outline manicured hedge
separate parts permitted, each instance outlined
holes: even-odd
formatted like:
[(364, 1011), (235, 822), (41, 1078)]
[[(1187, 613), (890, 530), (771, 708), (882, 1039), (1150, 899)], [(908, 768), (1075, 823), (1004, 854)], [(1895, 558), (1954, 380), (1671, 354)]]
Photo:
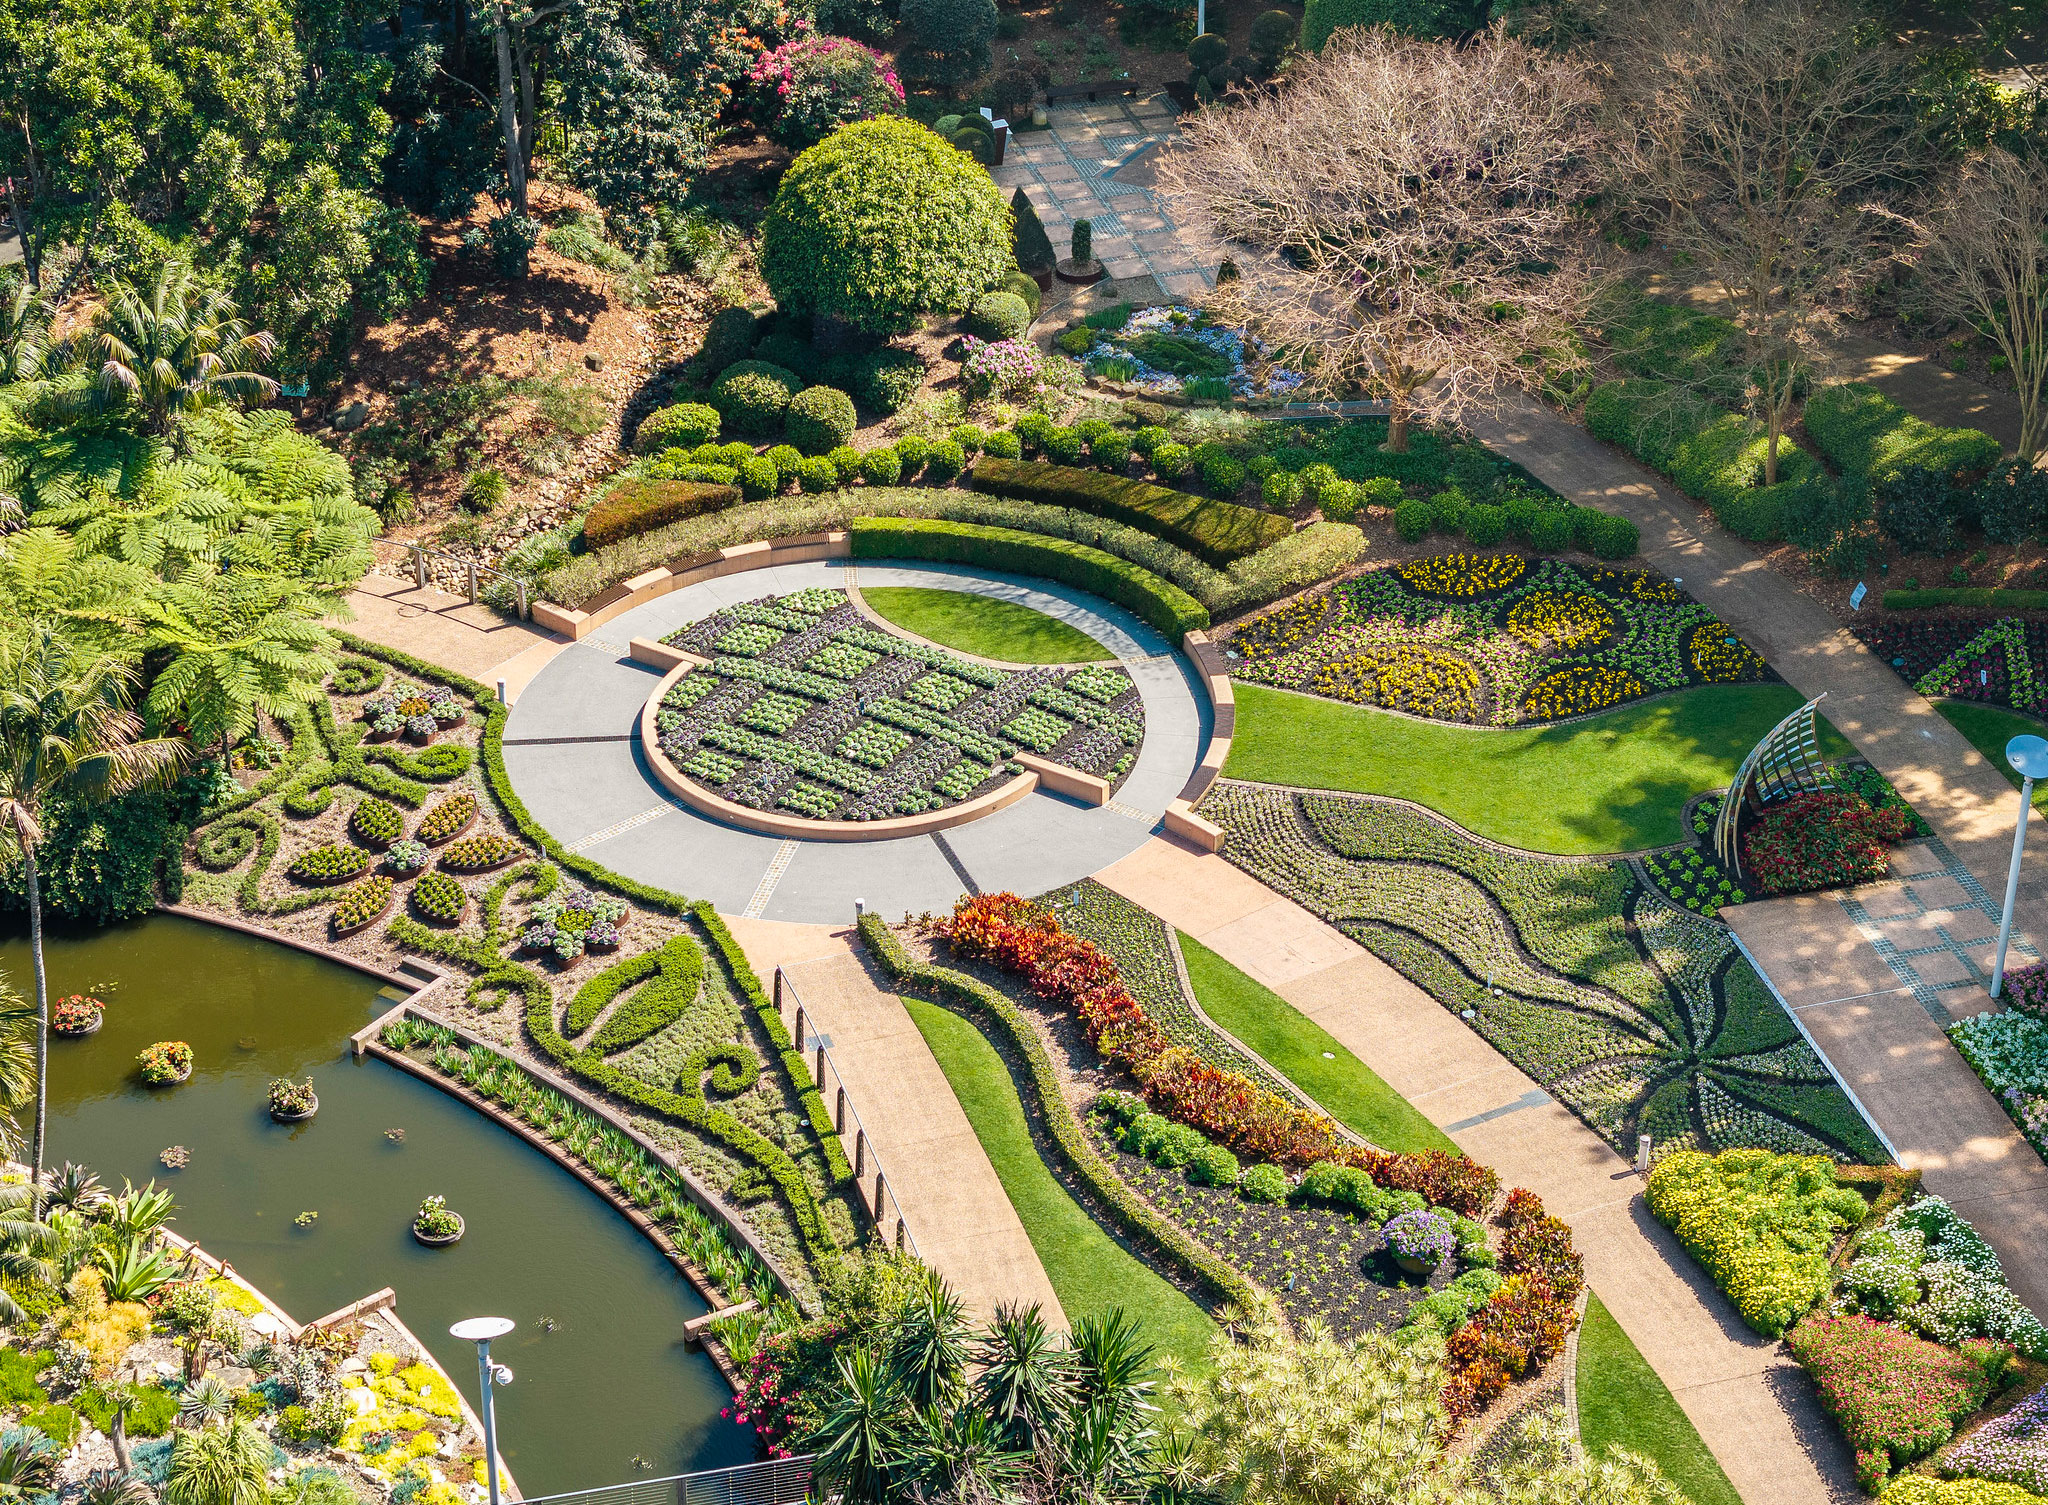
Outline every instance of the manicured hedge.
[(892, 518), (854, 518), (849, 525), (852, 554), (857, 559), (893, 558), (969, 563), (985, 568), (1046, 577), (1090, 592), (1127, 608), (1177, 644), (1187, 632), (1208, 627), (1210, 615), (1194, 598), (1169, 582), (1115, 556), (1087, 546), (1010, 529), (941, 521)]
[(1923, 589), (1889, 589), (1882, 594), (1883, 609), (1897, 611), (1933, 608), (1982, 608), (2006, 611), (2048, 610), (2048, 591), (1988, 588), (1927, 588)]
[(733, 486), (632, 477), (618, 483), (588, 512), (582, 533), (589, 549), (601, 548), (679, 520), (721, 510), (740, 501), (740, 491)]
[(1587, 430), (1670, 477), (1688, 494), (1705, 504), (1722, 525), (1751, 542), (1772, 542), (1784, 536), (1788, 512), (1816, 506), (1829, 480), (1822, 465), (1788, 438), (1779, 437), (1777, 483), (1761, 485), (1769, 439), (1738, 414), (1726, 412), (1683, 388), (1635, 377), (1597, 387), (1585, 406)]
[(969, 474), (974, 490), (1049, 504), (1073, 507), (1122, 521), (1173, 542), (1219, 568), (1280, 541), (1294, 532), (1291, 521), (1286, 517), (1100, 472), (1041, 463), (984, 457)]
[(1865, 476), (1877, 484), (1913, 467), (1941, 473), (1959, 488), (1975, 480), (2003, 457), (1999, 441), (1977, 429), (1940, 427), (1923, 422), (1867, 384), (1851, 383), (1822, 389), (1809, 399), (1804, 410), (1804, 427), (1824, 453), (1844, 474)]
[(1003, 1054), (1013, 1060), (1021, 1058), (1031, 1077), (1032, 1093), (1025, 1109), (1049, 1140), (1070, 1173), (1081, 1181), (1094, 1201), (1140, 1245), (1172, 1263), (1201, 1286), (1211, 1301), (1244, 1305), (1257, 1300), (1257, 1288), (1232, 1267), (1159, 1214), (1125, 1184), (1092, 1147), (1065, 1096), (1046, 1047), (1036, 1029), (999, 990), (957, 971), (918, 962), (878, 915), (867, 912), (856, 922), (861, 940), (881, 968), (895, 982), (940, 1001), (992, 1031)]

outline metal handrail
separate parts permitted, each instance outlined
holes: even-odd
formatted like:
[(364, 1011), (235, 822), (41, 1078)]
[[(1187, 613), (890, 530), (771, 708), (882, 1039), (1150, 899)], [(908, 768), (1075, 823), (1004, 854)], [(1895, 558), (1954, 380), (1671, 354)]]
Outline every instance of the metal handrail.
[[(905, 1213), (881, 1164), (880, 1156), (864, 1126), (825, 1039), (814, 1035), (811, 1042), (812, 1072), (821, 1098), (827, 1092), (826, 1073), (829, 1068), (835, 1093), (833, 1115), (835, 1130), (845, 1144), (850, 1119), (853, 1133), (850, 1161), (861, 1202), (879, 1232), (886, 1227), (885, 1205), (895, 1212), (894, 1244), (921, 1257)], [(793, 1042), (800, 1055), (805, 1051), (806, 1009), (793, 983), (778, 964), (773, 975), (773, 1001), (779, 1017), (782, 1012), (785, 989), (794, 1003)], [(868, 1160), (873, 1162), (874, 1190), (871, 1198), (864, 1185)]]
[(453, 594), (464, 594), (471, 604), (479, 603), (481, 582), (501, 582), (510, 588), (516, 603), (517, 617), (528, 621), (532, 615), (528, 584), (523, 578), (507, 575), (489, 566), (427, 547), (418, 542), (401, 544), (380, 540), (384, 547), (403, 551), (405, 558), (402, 568), (411, 575), (417, 589), (438, 588)]
[(816, 1456), (810, 1454), (550, 1495), (528, 1500), (524, 1505), (563, 1505), (572, 1501), (585, 1505), (798, 1505), (809, 1498)]

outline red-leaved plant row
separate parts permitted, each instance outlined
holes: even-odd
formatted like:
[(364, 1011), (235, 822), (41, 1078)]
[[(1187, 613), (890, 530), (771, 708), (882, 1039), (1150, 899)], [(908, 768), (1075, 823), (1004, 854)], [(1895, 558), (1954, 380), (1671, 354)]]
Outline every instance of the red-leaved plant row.
[[(1220, 1070), (1171, 1041), (1125, 988), (1114, 960), (1090, 941), (1066, 931), (1052, 912), (1008, 892), (961, 899), (951, 919), (934, 927), (957, 952), (1022, 976), (1037, 996), (1080, 1017), (1096, 1050), (1131, 1073), (1159, 1113), (1202, 1130), (1243, 1157), (1302, 1166), (1330, 1159), (1363, 1169), (1381, 1186), (1418, 1191), (1432, 1203), (1481, 1217), (1499, 1188), (1496, 1172), (1464, 1156), (1434, 1151), (1412, 1156), (1359, 1146), (1339, 1136), (1330, 1121), (1260, 1087), (1242, 1074)], [(1459, 1422), (1479, 1413), (1510, 1384), (1558, 1353), (1575, 1322), (1584, 1271), (1567, 1223), (1547, 1213), (1536, 1193), (1515, 1188), (1504, 1203), (1499, 1254), (1504, 1284), (1449, 1340), (1446, 1404)]]
[(1743, 834), (1744, 860), (1761, 888), (1768, 893), (1795, 893), (1882, 879), (1889, 873), (1889, 847), (1913, 835), (1913, 821), (1907, 810), (1874, 807), (1860, 795), (1844, 791), (1823, 791), (1796, 797), (1766, 812)]

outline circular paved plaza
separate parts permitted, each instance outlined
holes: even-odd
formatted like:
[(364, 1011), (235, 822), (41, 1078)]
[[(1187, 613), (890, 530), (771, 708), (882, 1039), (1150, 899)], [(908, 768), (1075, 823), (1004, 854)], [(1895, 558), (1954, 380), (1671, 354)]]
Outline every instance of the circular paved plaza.
[[(1201, 757), (1210, 728), (1209, 709), (1191, 668), (1162, 635), (1102, 599), (1046, 581), (953, 566), (832, 560), (779, 566), (700, 582), (632, 610), (557, 655), (520, 694), (505, 728), (504, 761), (513, 786), (535, 818), (565, 845), (637, 880), (708, 899), (723, 912), (803, 923), (847, 923), (864, 897), (890, 913), (948, 910), (964, 890), (1038, 893), (1096, 872), (1134, 850), (1151, 836)], [(813, 587), (917, 586), (963, 591), (1024, 605), (1069, 624), (1109, 647), (1140, 689), (1147, 728), (1138, 761), (1110, 804), (1093, 808), (1041, 789), (1005, 809), (933, 834), (880, 841), (806, 841), (739, 830), (701, 815), (668, 796), (652, 777), (638, 740), (637, 721), (660, 673), (628, 657), (630, 639), (662, 637), (723, 607)]]

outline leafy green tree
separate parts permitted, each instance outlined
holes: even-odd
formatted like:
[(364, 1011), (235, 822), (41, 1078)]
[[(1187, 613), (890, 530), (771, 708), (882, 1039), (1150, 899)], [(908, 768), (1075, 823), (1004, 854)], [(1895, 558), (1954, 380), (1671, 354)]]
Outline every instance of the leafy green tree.
[(813, 316), (827, 330), (838, 321), (873, 336), (903, 332), (926, 310), (964, 308), (977, 293), (997, 284), (1012, 264), (1010, 211), (986, 170), (931, 131), (913, 122), (894, 117), (855, 122), (801, 153), (782, 179), (762, 229), (761, 272), (783, 307)]
[(988, 71), (998, 18), (995, 0), (903, 0), (900, 9), (901, 23), (910, 43), (905, 61), (909, 71), (943, 84), (958, 84)]
[(168, 262), (147, 291), (116, 282), (93, 315), (81, 348), (87, 359), (98, 367), (97, 386), (104, 400), (132, 405), (148, 433), (169, 433), (178, 418), (224, 400), (273, 396), (278, 383), (248, 368), (267, 359), (277, 344), (270, 332), (250, 332), (228, 295), (201, 282), (188, 266)]
[(195, 1431), (179, 1430), (174, 1438), (163, 1495), (164, 1505), (264, 1505), (272, 1447), (267, 1437), (251, 1422), (239, 1419), (226, 1426)]
[(134, 667), (110, 656), (85, 654), (54, 623), (31, 621), (0, 637), (0, 860), (25, 868), (35, 993), (35, 1100), (32, 1165), (32, 1183), (40, 1187), (46, 1131), (48, 990), (42, 939), (42, 908), (37, 864), (47, 804), (60, 794), (88, 801), (114, 798), (130, 789), (168, 785), (185, 763), (190, 749), (181, 739), (143, 736), (143, 725), (130, 706), (138, 678)]
[(319, 623), (326, 604), (300, 582), (270, 575), (221, 574), (201, 566), (180, 579), (160, 585), (145, 605), (147, 648), (170, 656), (150, 685), (147, 707), (157, 725), (184, 725), (195, 744), (217, 745), (224, 760), (231, 745), (253, 730), (257, 709), (282, 720), (312, 700), (334, 667), (332, 634)]

